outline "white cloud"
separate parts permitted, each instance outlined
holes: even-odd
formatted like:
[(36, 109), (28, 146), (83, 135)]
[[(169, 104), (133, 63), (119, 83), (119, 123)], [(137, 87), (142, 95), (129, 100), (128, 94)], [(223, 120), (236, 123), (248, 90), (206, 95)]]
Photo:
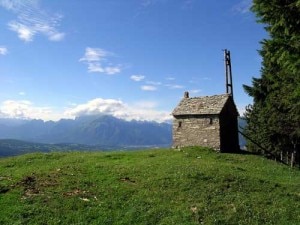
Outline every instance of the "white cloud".
[(49, 36), (49, 40), (54, 41), (59, 41), (63, 39), (64, 39), (65, 33), (60, 32), (58, 33), (59, 32), (55, 32), (53, 33)]
[(88, 65), (88, 72), (92, 72), (90, 73), (95, 72), (104, 73), (105, 71), (102, 67), (100, 63), (94, 62), (89, 62), (87, 63)]
[(0, 6), (1, 6), (7, 9), (8, 10), (12, 10), (14, 11), (19, 8), (20, 4), (20, 1), (6, 0), (1, 0), (0, 2)]
[(141, 89), (145, 91), (156, 91), (157, 89), (157, 87), (149, 85), (145, 85), (141, 86)]
[(19, 92), (19, 95), (23, 96), (27, 94), (24, 92)]
[(43, 9), (40, 8), (39, 4), (39, 0), (0, 0), (0, 5), (7, 10), (12, 12), (17, 15), (17, 19), (9, 22), (8, 25), (9, 29), (17, 33), (20, 39), (26, 42), (32, 41), (34, 36), (37, 34), (41, 34), (46, 36), (50, 41), (59, 41), (63, 39), (65, 35), (64, 33), (57, 30), (59, 26), (62, 19), (62, 15), (52, 15), (48, 13)]
[(109, 74), (107, 75), (112, 75), (118, 73), (122, 72), (121, 71), (120, 67), (116, 66), (107, 66), (109, 67), (105, 67), (105, 73)]
[(110, 53), (100, 48), (93, 48), (87, 47), (85, 53), (85, 55), (79, 60), (81, 61), (94, 62), (98, 62), (104, 60)]
[(35, 35), (36, 31), (27, 26), (15, 21), (13, 21), (9, 23), (9, 26), (10, 30), (14, 31), (18, 33), (18, 37), (22, 40), (28, 42), (33, 40), (33, 36)]
[(158, 86), (163, 84), (160, 82), (150, 81), (145, 82), (150, 85)]
[(110, 75), (116, 74), (121, 72), (121, 68), (118, 64), (117, 66), (111, 65), (106, 65), (107, 57), (112, 56), (113, 54), (103, 49), (99, 48), (93, 48), (87, 47), (85, 51), (85, 53), (83, 57), (78, 60), (81, 62), (85, 62), (88, 66), (88, 72), (95, 73), (102, 73)]
[(25, 119), (32, 119), (53, 120), (57, 120), (61, 118), (61, 116), (59, 113), (55, 113), (51, 108), (47, 107), (35, 106), (32, 102), (25, 100), (7, 100), (3, 102), (2, 102), (0, 106), (0, 113), (2, 117), (12, 118)]
[(121, 119), (130, 120), (139, 120), (152, 121), (163, 122), (167, 121), (171, 119), (170, 112), (160, 111), (153, 109), (157, 104), (153, 102), (140, 102), (132, 106), (127, 105), (120, 100), (97, 98), (69, 109), (64, 112), (67, 117), (76, 117), (86, 115), (111, 115)]
[(8, 51), (6, 47), (2, 46), (0, 46), (0, 55), (6, 55)]
[(170, 89), (183, 89), (184, 87), (185, 86), (174, 84), (168, 84), (164, 86), (168, 87)]
[(250, 12), (250, 9), (252, 5), (252, 0), (241, 0), (238, 4), (234, 5), (232, 9), (233, 9), (233, 11), (243, 14)]
[(77, 116), (86, 115), (96, 115), (101, 114), (114, 115), (115, 113), (116, 112), (125, 110), (125, 107), (121, 100), (109, 99), (96, 98), (84, 104), (79, 105), (73, 108), (66, 111), (65, 115)]
[(176, 79), (173, 77), (166, 77), (165, 79), (169, 81), (172, 81)]
[(137, 82), (141, 81), (145, 79), (145, 76), (141, 75), (133, 75), (129, 78)]

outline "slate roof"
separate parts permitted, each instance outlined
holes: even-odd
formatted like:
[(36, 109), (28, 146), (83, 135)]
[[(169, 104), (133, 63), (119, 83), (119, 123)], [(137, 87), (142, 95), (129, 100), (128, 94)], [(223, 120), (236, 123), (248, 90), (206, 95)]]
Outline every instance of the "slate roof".
[(178, 105), (173, 111), (172, 114), (173, 116), (182, 115), (216, 115), (220, 114), (224, 106), (228, 100), (231, 96), (227, 94), (223, 94), (221, 95), (217, 95), (201, 97), (187, 98), (183, 98)]

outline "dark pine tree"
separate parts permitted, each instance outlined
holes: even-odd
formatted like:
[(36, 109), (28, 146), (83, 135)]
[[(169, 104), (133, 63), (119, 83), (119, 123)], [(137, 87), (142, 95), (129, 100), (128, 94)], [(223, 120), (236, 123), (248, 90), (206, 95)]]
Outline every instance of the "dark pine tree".
[[(244, 89), (253, 99), (253, 104), (247, 107), (245, 115), (248, 125), (245, 129), (245, 133), (252, 139), (277, 156), (287, 161), (296, 160), (299, 164), (300, 128), (300, 0), (253, 0), (252, 10), (256, 15), (259, 22), (265, 24), (265, 28), (270, 37), (261, 41), (262, 48), (259, 52), (263, 59), (261, 71), (261, 78), (253, 78), (252, 86), (244, 85)], [(248, 146), (249, 150), (257, 152), (263, 152), (258, 146), (249, 142)]]

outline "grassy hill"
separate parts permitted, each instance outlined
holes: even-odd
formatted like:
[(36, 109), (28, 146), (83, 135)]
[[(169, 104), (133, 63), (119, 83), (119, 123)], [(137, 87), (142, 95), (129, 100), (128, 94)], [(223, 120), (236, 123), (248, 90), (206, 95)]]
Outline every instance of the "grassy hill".
[(248, 224), (300, 224), (300, 171), (287, 167), (257, 156), (249, 155), (225, 154), (216, 153), (208, 149), (194, 148), (185, 148), (180, 151), (167, 149), (149, 150), (133, 152), (85, 153), (81, 152), (59, 153), (37, 153), (24, 155), (16, 157), (0, 159), (0, 224), (131, 224), (143, 225), (174, 224)]

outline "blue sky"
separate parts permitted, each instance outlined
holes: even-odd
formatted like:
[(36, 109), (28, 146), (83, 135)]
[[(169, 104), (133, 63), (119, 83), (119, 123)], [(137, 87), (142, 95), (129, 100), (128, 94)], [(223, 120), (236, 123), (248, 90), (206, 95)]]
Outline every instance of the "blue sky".
[(124, 119), (153, 120), (160, 122), (170, 119), (170, 114), (183, 96), (184, 91), (189, 91), (191, 97), (221, 94), (225, 92), (224, 62), (222, 49), (229, 49), (231, 53), (235, 102), (241, 113), (251, 100), (242, 89), (242, 84), (251, 84), (251, 77), (260, 75), (261, 59), (257, 51), (261, 48), (259, 42), (267, 36), (261, 24), (256, 24), (256, 18), (249, 10), (252, 0), (212, 0), (208, 1), (200, 0), (48, 0), (0, 0), (0, 117), (23, 118), (33, 118), (47, 120), (55, 120), (90, 114), (110, 114)]

